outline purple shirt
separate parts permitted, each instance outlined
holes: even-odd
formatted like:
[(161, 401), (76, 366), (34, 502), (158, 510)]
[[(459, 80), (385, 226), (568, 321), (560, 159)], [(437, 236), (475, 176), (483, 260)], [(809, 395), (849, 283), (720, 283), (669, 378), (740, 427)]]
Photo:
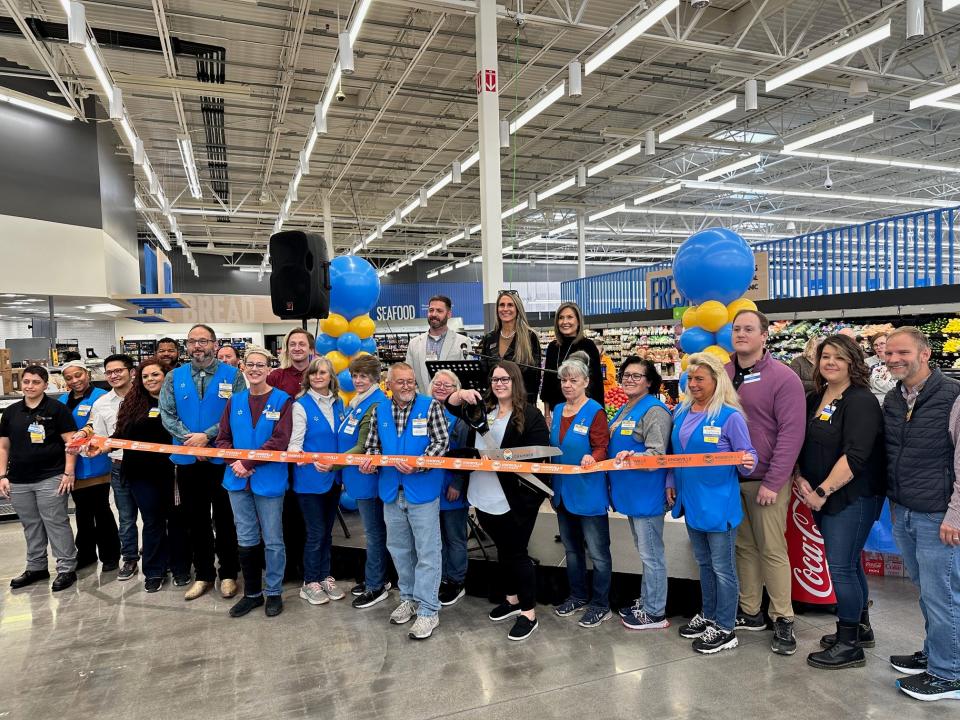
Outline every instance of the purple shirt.
[[(757, 458), (757, 452), (753, 447), (747, 425), (740, 413), (734, 412), (727, 419), (721, 427), (721, 434), (718, 441), (716, 452), (748, 452)], [(674, 448), (675, 453), (683, 454), (691, 436), (700, 424), (704, 416), (704, 412), (695, 412), (691, 409), (686, 415), (679, 431), (680, 447)], [(670, 469), (666, 481), (666, 487), (675, 487), (673, 473)], [(737, 466), (738, 473), (744, 474), (742, 466)]]

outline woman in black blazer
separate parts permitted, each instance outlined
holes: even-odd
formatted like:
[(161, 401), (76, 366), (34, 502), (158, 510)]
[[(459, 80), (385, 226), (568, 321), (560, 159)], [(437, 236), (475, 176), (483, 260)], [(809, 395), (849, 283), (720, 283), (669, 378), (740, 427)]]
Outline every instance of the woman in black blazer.
[(586, 395), (604, 406), (604, 382), (599, 348), (590, 338), (586, 337), (582, 314), (577, 304), (572, 302), (565, 302), (559, 306), (555, 314), (554, 327), (554, 339), (547, 345), (543, 381), (540, 396), (547, 410), (547, 420), (549, 424), (554, 407), (566, 400), (561, 391), (558, 370), (565, 360), (578, 351), (584, 352), (588, 357), (589, 383)]
[(526, 401), (535, 405), (540, 386), (541, 378), (541, 349), (537, 335), (529, 326), (522, 302), (516, 291), (502, 290), (498, 293), (497, 304), (497, 317), (495, 329), (482, 338), (480, 353), (485, 372), (489, 375), (496, 360), (507, 360), (517, 363), (522, 375), (523, 385), (527, 394)]
[[(513, 473), (474, 471), (470, 476), (467, 492), (468, 503), (475, 507), (479, 523), (495, 542), (506, 592), (506, 599), (489, 613), (489, 619), (495, 623), (517, 617), (507, 638), (516, 641), (526, 640), (537, 628), (535, 570), (528, 553), (527, 546), (538, 516), (538, 510), (546, 495)], [(490, 392), (486, 403), (479, 392), (472, 390), (461, 390), (448, 397), (446, 405), (452, 414), (462, 417), (472, 414), (466, 407), (484, 403), (476, 410), (487, 411), (486, 423), (490, 431), (481, 436), (472, 428), (466, 445), (481, 456), (494, 449), (549, 444), (549, 432), (543, 416), (537, 408), (527, 402), (527, 395), (519, 367), (511, 361), (501, 361), (493, 366)]]

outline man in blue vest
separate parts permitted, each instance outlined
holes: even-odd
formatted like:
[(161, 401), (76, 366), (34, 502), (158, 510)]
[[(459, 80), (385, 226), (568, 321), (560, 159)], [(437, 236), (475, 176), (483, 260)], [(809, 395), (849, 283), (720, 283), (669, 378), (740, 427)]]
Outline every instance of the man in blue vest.
[[(438, 614), (440, 607), (438, 594), (441, 578), (441, 539), (439, 514), (440, 494), (445, 474), (439, 470), (427, 470), (402, 460), (396, 466), (379, 468), (379, 495), (384, 504), (384, 517), (387, 533), (387, 546), (397, 570), (401, 602), (391, 615), (390, 623), (403, 624), (417, 616), (408, 637), (420, 640), (428, 638), (439, 623)], [(421, 457), (437, 457), (445, 454), (449, 445), (448, 423), (441, 405), (431, 397), (417, 394), (414, 369), (406, 363), (396, 363), (388, 369), (387, 384), (393, 399), (384, 398), (371, 410), (370, 429), (363, 449), (366, 455), (409, 455)], [(369, 457), (360, 464), (360, 471), (369, 474), (378, 471)]]
[(900, 327), (888, 336), (884, 354), (888, 371), (898, 383), (884, 398), (883, 408), (888, 468), (888, 493), (894, 518), (893, 535), (903, 555), (904, 568), (920, 590), (920, 607), (924, 617), (926, 634), (923, 649), (911, 655), (890, 656), (891, 666), (906, 675), (896, 682), (903, 692), (919, 700), (960, 699), (960, 526), (960, 384), (929, 365), (931, 350), (926, 337), (914, 327)]
[[(219, 429), (219, 421), (229, 398), (246, 387), (242, 374), (235, 368), (217, 361), (216, 333), (208, 325), (198, 324), (190, 328), (185, 345), (192, 361), (167, 374), (159, 399), (163, 426), (172, 435), (174, 444), (190, 447), (205, 447), (214, 443)], [(195, 581), (184, 595), (186, 601), (196, 599), (208, 591), (215, 582), (214, 553), (219, 560), (221, 593), (224, 598), (233, 597), (237, 591), (236, 581), (239, 565), (236, 530), (228, 495), (222, 484), (224, 473), (222, 461), (204, 459), (184, 454), (169, 456), (177, 466), (177, 485), (190, 529), (190, 539), (196, 576)], [(213, 529), (211, 525), (211, 508), (213, 516)]]

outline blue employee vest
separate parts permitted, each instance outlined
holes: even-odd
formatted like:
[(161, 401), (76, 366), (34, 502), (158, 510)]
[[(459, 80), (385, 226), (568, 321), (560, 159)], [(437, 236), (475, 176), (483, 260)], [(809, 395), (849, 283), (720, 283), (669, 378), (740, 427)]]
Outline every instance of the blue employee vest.
[[(605, 471), (575, 475), (555, 475), (553, 487), (555, 494), (552, 500), (554, 508), (559, 507), (561, 499), (564, 507), (571, 513), (586, 516), (606, 515), (609, 502), (607, 484), (607, 477)], [(579, 466), (584, 455), (591, 454), (589, 429), (597, 413), (604, 409), (594, 400), (588, 399), (584, 406), (580, 409), (567, 431), (562, 442), (560, 440), (560, 426), (563, 409), (566, 403), (562, 403), (554, 408), (551, 431), (551, 444), (561, 449), (562, 453), (557, 460), (558, 463)]]
[[(677, 496), (672, 515), (676, 518), (683, 516), (690, 527), (705, 532), (725, 532), (738, 526), (742, 519), (742, 511), (736, 466), (718, 466), (711, 467), (674, 468), (674, 477)], [(705, 416), (694, 430), (686, 447), (680, 443), (680, 430), (689, 409), (678, 410), (673, 420), (672, 445), (676, 452), (687, 454), (708, 454), (717, 452), (718, 444), (704, 441), (704, 428), (720, 429), (735, 410), (725, 405), (718, 416), (710, 421)]]
[[(361, 420), (371, 405), (385, 398), (385, 394), (378, 387), (373, 393), (355, 407), (346, 409), (343, 421), (340, 425), (337, 435), (338, 452), (347, 452), (357, 444)], [(352, 466), (342, 468), (341, 479), (347, 492), (353, 499), (371, 499), (377, 497), (378, 489), (378, 481), (377, 474), (366, 475), (360, 472), (359, 468)]]
[[(665, 482), (667, 473), (666, 469), (650, 470), (621, 470), (608, 474), (612, 505), (615, 510), (630, 517), (645, 517), (662, 516), (665, 512)], [(623, 422), (612, 434), (608, 451), (608, 455), (612, 458), (622, 451), (627, 450), (640, 454), (647, 449), (644, 443), (636, 441), (633, 434), (635, 426), (639, 426), (646, 413), (654, 407), (660, 407), (669, 412), (666, 406), (653, 395), (647, 394), (623, 418)], [(623, 407), (609, 424), (612, 426), (623, 414)]]
[[(440, 501), (440, 510), (443, 511), (461, 509), (467, 507), (466, 496), (466, 492), (461, 492), (460, 496), (456, 501), (452, 502), (446, 499), (446, 492), (453, 478), (453, 471), (447, 470), (441, 470), (444, 476), (441, 490)], [(443, 411), (448, 422), (448, 432), (451, 438), (450, 449), (457, 449), (456, 444), (453, 440), (453, 430), (458, 419), (446, 410)]]
[[(111, 461), (106, 451), (96, 457), (89, 458), (78, 456), (75, 469), (75, 479), (80, 480), (101, 476), (111, 472)], [(78, 430), (86, 426), (90, 419), (92, 406), (97, 399), (108, 393), (104, 389), (94, 387), (89, 397), (85, 398), (71, 411)], [(70, 396), (69, 391), (58, 399), (65, 404)]]
[[(199, 397), (196, 386), (193, 381), (190, 364), (183, 365), (172, 372), (173, 388), (178, 416), (183, 424), (192, 432), (203, 432), (219, 422), (228, 398), (219, 396), (220, 383), (230, 384), (231, 392), (237, 369), (220, 362), (215, 373), (206, 384), (203, 399)], [(188, 455), (172, 454), (169, 459), (176, 464), (194, 464), (197, 458)], [(223, 460), (210, 457), (209, 462), (221, 464)], [(183, 445), (182, 441), (173, 437), (173, 445)]]
[[(313, 398), (308, 393), (296, 401), (302, 407), (306, 416), (306, 429), (302, 448), (306, 452), (338, 452), (338, 440), (336, 428), (340, 426), (344, 413), (343, 403), (339, 398), (333, 403), (334, 427), (331, 426)], [(325, 473), (318, 472), (312, 464), (294, 466), (293, 488), (295, 492), (305, 494), (322, 494), (328, 492), (334, 483), (340, 481), (340, 472), (335, 470)]]
[[(263, 446), (271, 437), (285, 403), (290, 397), (284, 391), (273, 388), (257, 423), (253, 425), (249, 402), (249, 390), (245, 390), (232, 397), (231, 404), (230, 425), (234, 449), (256, 450)], [(248, 480), (253, 494), (266, 497), (276, 497), (284, 495), (288, 485), (288, 471), (286, 462), (268, 462), (257, 466), (250, 478), (238, 478), (229, 465), (224, 471), (223, 487), (229, 491), (245, 490)]]
[[(379, 436), (383, 455), (399, 455), (422, 456), (430, 442), (428, 423), (428, 411), (433, 398), (417, 394), (403, 429), (398, 431), (393, 418), (392, 400), (385, 398), (378, 403), (376, 410)], [(444, 471), (435, 469), (405, 475), (392, 467), (381, 467), (379, 474), (379, 497), (386, 503), (396, 502), (399, 487), (403, 487), (406, 501), (411, 504), (422, 504), (432, 502), (439, 497), (444, 478)]]

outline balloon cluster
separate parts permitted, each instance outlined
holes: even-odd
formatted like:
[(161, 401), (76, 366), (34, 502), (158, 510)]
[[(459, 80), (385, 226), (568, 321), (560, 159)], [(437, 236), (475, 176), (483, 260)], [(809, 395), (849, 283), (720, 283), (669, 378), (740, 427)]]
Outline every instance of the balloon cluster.
[(373, 335), (377, 326), (369, 314), (376, 306), (380, 292), (380, 282), (376, 270), (364, 259), (350, 255), (336, 257), (330, 265), (330, 314), (320, 322), (322, 333), (316, 340), (316, 353), (330, 360), (338, 379), (344, 402), (349, 402), (355, 393), (352, 379), (347, 368), (351, 359), (362, 354), (376, 354), (377, 350)]
[(683, 314), (682, 323), (684, 330), (679, 339), (679, 347), (686, 354), (681, 361), (680, 389), (685, 392), (686, 386), (688, 355), (701, 352), (712, 354), (726, 364), (733, 350), (732, 323), (737, 313), (744, 309), (757, 309), (753, 301), (743, 297), (753, 279), (755, 270), (753, 253), (743, 238), (733, 231), (725, 228), (711, 228), (692, 235), (678, 249), (673, 265), (674, 280), (679, 290), (692, 304)]

